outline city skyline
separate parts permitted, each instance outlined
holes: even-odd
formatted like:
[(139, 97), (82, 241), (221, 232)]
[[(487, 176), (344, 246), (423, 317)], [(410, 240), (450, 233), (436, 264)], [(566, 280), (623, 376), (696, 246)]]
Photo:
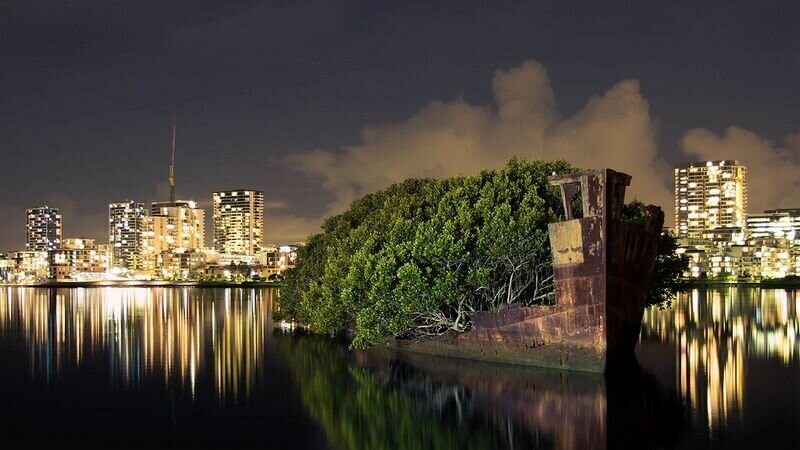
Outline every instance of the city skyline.
[(0, 378), (4, 438), (11, 443), (189, 448), (394, 449), (609, 449), (800, 448), (793, 411), (800, 408), (800, 0), (451, 0), (378, 2), (366, 0), (0, 0)]
[[(673, 194), (670, 204), (659, 205), (664, 211), (675, 210), (675, 220), (671, 227), (678, 238), (701, 238), (704, 232), (719, 227), (737, 227), (746, 228), (747, 216), (783, 210), (796, 210), (800, 200), (793, 206), (778, 208), (769, 205), (765, 208), (757, 211), (749, 211), (747, 202), (748, 194), (746, 178), (749, 173), (746, 165), (731, 159), (683, 162), (673, 168)], [(689, 188), (690, 193), (686, 193), (687, 186), (694, 185), (696, 181), (707, 178), (708, 169), (719, 171), (720, 177), (732, 175), (736, 185), (732, 189), (735, 198), (729, 206), (734, 206), (736, 211), (732, 219), (713, 219), (720, 221), (712, 226), (697, 224), (690, 227), (691, 233), (680, 228), (687, 225), (688, 200), (692, 195), (701, 196), (704, 201), (710, 189), (723, 186), (715, 182), (708, 186), (704, 182), (699, 186)], [(214, 234), (216, 230), (214, 218), (215, 205), (219, 203), (219, 195), (239, 191), (248, 195), (257, 195), (261, 204), (259, 212), (261, 218), (262, 228), (258, 231), (261, 235), (259, 246), (280, 244), (288, 241), (268, 241), (264, 238), (265, 232), (264, 219), (266, 215), (264, 192), (250, 188), (240, 188), (235, 190), (216, 190), (212, 192), (210, 206), (204, 207), (202, 202), (191, 200), (157, 201), (145, 202), (139, 202), (127, 199), (121, 202), (109, 202), (109, 208), (126, 204), (139, 205), (142, 214), (149, 217), (166, 216), (167, 207), (181, 206), (195, 208), (200, 211), (203, 217), (201, 228), (212, 229), (211, 233), (202, 232), (204, 247), (219, 250)], [(58, 239), (61, 239), (63, 225), (59, 208), (42, 205), (26, 209), (27, 221), (31, 221), (31, 211), (43, 209), (53, 210), (58, 216)], [(96, 239), (79, 232), (66, 235), (73, 238)], [(0, 253), (27, 249), (27, 242), (24, 247), (4, 249), (0, 249)], [(699, 171), (691, 180), (685, 176), (690, 171)], [(701, 206), (699, 212), (705, 214), (705, 208)], [(108, 233), (108, 244), (113, 241)], [(303, 242), (306, 237), (292, 242)], [(206, 208), (212, 213), (206, 215)], [(714, 195), (721, 196), (718, 191)], [(54, 245), (51, 249), (59, 248)]]
[[(753, 14), (744, 2), (577, 3), (565, 2), (445, 2), (417, 7), (356, 2), (303, 2), (295, 9), (246, 0), (234, 6), (216, 2), (171, 3), (141, 2), (123, 11), (117, 3), (4, 2), (0, 22), (5, 38), (0, 46), (6, 92), (0, 109), (3, 163), (0, 167), (0, 191), (18, 193), (0, 200), (2, 217), (19, 217), (33, 204), (58, 204), (64, 216), (64, 234), (103, 238), (105, 204), (127, 198), (159, 202), (170, 198), (166, 173), (171, 117), (178, 116), (177, 198), (195, 198), (208, 210), (207, 196), (188, 195), (243, 185), (265, 191), (267, 241), (294, 241), (314, 231), (323, 217), (340, 211), (354, 198), (411, 176), (448, 176), (501, 166), (512, 154), (531, 159), (565, 158), (581, 168), (614, 167), (634, 176), (633, 197), (664, 206), (672, 224), (670, 167), (687, 160), (736, 159), (751, 169), (752, 210), (792, 207), (800, 192), (800, 126), (795, 119), (800, 69), (793, 50), (800, 47), (796, 26), (800, 4), (779, 0)], [(24, 237), (17, 222), (0, 222), (0, 249), (15, 248)]]

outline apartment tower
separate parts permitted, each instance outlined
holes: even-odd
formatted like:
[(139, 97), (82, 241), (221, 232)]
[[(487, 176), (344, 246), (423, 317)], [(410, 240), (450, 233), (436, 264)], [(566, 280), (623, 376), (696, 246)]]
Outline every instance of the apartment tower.
[(48, 206), (42, 206), (26, 210), (27, 225), (26, 242), (26, 251), (45, 251), (54, 250), (60, 247), (62, 236), (62, 217), (57, 208), (52, 208)]
[(256, 256), (263, 251), (264, 215), (264, 195), (262, 191), (243, 189), (239, 190), (213, 192), (212, 201), (213, 213), (214, 249), (223, 254)]
[(695, 162), (679, 166), (674, 169), (675, 185), (675, 230), (678, 237), (686, 239), (709, 239), (713, 237), (713, 230), (720, 228), (739, 228), (744, 230), (746, 226), (747, 196), (746, 174), (748, 169), (734, 160), (720, 160), (716, 161)]

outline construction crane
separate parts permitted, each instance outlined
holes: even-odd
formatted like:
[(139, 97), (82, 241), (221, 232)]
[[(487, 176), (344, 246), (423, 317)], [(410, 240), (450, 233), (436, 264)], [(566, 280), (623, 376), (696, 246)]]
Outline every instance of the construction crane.
[(170, 202), (174, 205), (176, 200), (175, 197), (175, 175), (174, 171), (175, 159), (176, 132), (176, 119), (174, 116), (172, 119), (172, 145), (171, 160), (169, 168), (169, 176), (170, 198)]

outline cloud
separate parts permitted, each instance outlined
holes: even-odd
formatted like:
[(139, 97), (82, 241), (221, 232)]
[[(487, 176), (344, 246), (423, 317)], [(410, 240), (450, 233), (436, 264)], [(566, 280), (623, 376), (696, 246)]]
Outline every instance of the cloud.
[(681, 143), (684, 153), (695, 160), (711, 160), (730, 159), (737, 160), (748, 168), (747, 174), (748, 194), (748, 212), (755, 213), (768, 209), (784, 207), (800, 207), (800, 144), (800, 134), (789, 135), (785, 140), (787, 147), (781, 147), (763, 138), (751, 131), (731, 125), (721, 136), (705, 129), (692, 129), (683, 136)]
[(286, 209), (290, 205), (286, 202), (281, 200), (266, 200), (264, 206), (265, 210)]
[(320, 231), (321, 218), (312, 218), (304, 217), (288, 214), (265, 214), (265, 237), (266, 243), (279, 245), (289, 243), (305, 241), (308, 236)]
[(631, 174), (633, 181), (628, 198), (638, 197), (646, 202), (662, 205), (667, 213), (672, 210), (672, 198), (662, 174), (671, 174), (670, 167), (659, 157), (656, 143), (657, 127), (649, 112), (649, 104), (641, 95), (638, 81), (632, 80), (621, 81), (602, 94), (591, 98), (583, 108), (572, 116), (564, 117), (558, 111), (556, 97), (544, 65), (529, 59), (516, 68), (495, 71), (492, 86), (495, 101), (488, 105), (472, 105), (459, 98), (449, 101), (432, 101), (404, 122), (368, 126), (363, 129), (360, 143), (335, 150), (318, 149), (287, 157), (292, 168), (320, 182), (324, 188), (333, 193), (335, 199), (329, 206), (327, 214), (340, 212), (358, 197), (410, 177), (443, 177), (475, 173), (483, 169), (500, 167), (514, 155), (529, 159), (565, 159), (582, 168), (610, 167)]

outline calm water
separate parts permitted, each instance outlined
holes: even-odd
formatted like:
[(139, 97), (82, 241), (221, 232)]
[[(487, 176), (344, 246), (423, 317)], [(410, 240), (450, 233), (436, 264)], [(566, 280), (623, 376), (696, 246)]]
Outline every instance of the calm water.
[(334, 341), (275, 330), (271, 317), (274, 289), (116, 288), (94, 289), (37, 289), (1, 287), (0, 298), (0, 431), (4, 443), (18, 442), (36, 447), (46, 443), (108, 446), (355, 449), (636, 448), (799, 448), (800, 404), (800, 295), (795, 291), (735, 288), (692, 291), (667, 309), (646, 312), (637, 365), (627, 368), (624, 375), (607, 377), (376, 351), (352, 353)]

